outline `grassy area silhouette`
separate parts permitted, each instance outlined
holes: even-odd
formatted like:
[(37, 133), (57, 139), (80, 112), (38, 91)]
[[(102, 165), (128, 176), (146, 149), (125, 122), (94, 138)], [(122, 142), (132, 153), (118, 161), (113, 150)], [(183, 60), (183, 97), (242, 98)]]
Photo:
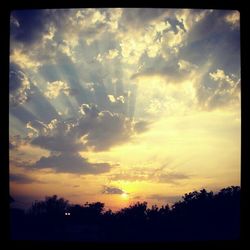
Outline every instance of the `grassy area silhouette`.
[(166, 205), (159, 207), (156, 204), (149, 208), (146, 202), (138, 202), (116, 212), (109, 210), (105, 210), (105, 204), (100, 202), (88, 203), (83, 205), (71, 204), (66, 200), (55, 195), (51, 197), (47, 197), (42, 201), (38, 201), (34, 202), (28, 211), (15, 208), (11, 208), (11, 238), (14, 240), (44, 240), (94, 242), (160, 242), (179, 241), (214, 240), (232, 240), (239, 239), (240, 233), (240, 186), (232, 186), (222, 189), (217, 193), (209, 192), (204, 189), (185, 194), (180, 201), (176, 202), (172, 206)]

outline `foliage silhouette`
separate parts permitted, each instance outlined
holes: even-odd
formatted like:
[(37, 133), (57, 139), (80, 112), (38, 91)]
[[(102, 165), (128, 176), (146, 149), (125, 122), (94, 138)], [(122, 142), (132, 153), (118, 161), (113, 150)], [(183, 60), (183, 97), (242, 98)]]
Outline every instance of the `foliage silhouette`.
[(46, 197), (44, 201), (36, 201), (26, 213), (19, 209), (11, 208), (11, 231), (12, 239), (67, 240), (72, 241), (117, 242), (152, 242), (202, 240), (226, 240), (239, 239), (240, 225), (240, 187), (236, 186), (231, 186), (220, 190), (217, 194), (205, 190), (195, 191), (184, 195), (181, 200), (171, 206), (167, 205), (160, 207), (154, 205), (150, 208), (147, 207), (147, 202), (138, 202), (116, 212), (109, 210), (105, 210), (104, 203), (98, 202), (81, 205), (75, 204), (70, 204), (65, 200), (56, 196)]

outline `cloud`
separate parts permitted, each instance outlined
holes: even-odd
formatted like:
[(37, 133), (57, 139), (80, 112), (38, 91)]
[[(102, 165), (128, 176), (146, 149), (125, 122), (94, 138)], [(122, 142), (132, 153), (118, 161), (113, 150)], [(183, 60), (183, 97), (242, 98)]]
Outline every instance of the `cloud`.
[(30, 55), (24, 51), (18, 48), (14, 48), (16, 49), (13, 49), (10, 55), (10, 63), (14, 63), (20, 66), (20, 68), (24, 70), (31, 69), (35, 71), (36, 73), (37, 69), (41, 66), (41, 63), (34, 59), (30, 57)]
[(110, 102), (115, 103), (116, 101), (115, 97), (112, 95), (108, 95), (108, 97), (110, 101)]
[(22, 145), (23, 145), (27, 143), (27, 140), (23, 139), (20, 135), (13, 135), (15, 136), (10, 135), (9, 138), (9, 149), (12, 150), (16, 150)]
[(13, 182), (21, 184), (29, 184), (35, 182), (36, 182), (38, 181), (26, 175), (22, 174), (10, 174), (10, 178), (9, 176), (11, 182)]
[(48, 10), (40, 10), (36, 9), (38, 10), (20, 10), (11, 12), (12, 20), (15, 20), (15, 27), (12, 27), (11, 34), (11, 38), (19, 42), (28, 45), (26, 46), (30, 46), (36, 42), (43, 37), (43, 34), (48, 32), (51, 21), (51, 19), (53, 19), (52, 11)]
[(66, 83), (62, 81), (56, 81), (52, 82), (48, 82), (47, 84), (47, 88), (44, 94), (46, 94), (44, 95), (50, 99), (53, 99), (57, 97), (60, 93), (64, 93), (65, 95), (69, 96), (71, 92), (71, 90), (67, 83)]
[(238, 29), (231, 29), (229, 25), (225, 21), (225, 17), (232, 14), (232, 11), (218, 10), (214, 10), (212, 11), (208, 11), (206, 15), (200, 21), (195, 23), (187, 34), (185, 41), (185, 45), (180, 49), (179, 56), (183, 59), (191, 62), (197, 65), (204, 65), (209, 61), (213, 62), (212, 63), (210, 71), (220, 67), (222, 64), (225, 70), (233, 73), (238, 72), (240, 64), (240, 33)]
[(32, 92), (31, 89), (31, 84), (28, 78), (25, 73), (19, 70), (20, 71), (12, 71), (11, 69), (9, 77), (10, 101), (10, 105), (13, 106), (17, 106), (17, 105), (26, 103), (29, 99)]
[(209, 77), (205, 78), (206, 80), (206, 85), (202, 84), (198, 86), (196, 95), (200, 105), (202, 107), (209, 110), (224, 107), (230, 107), (235, 104), (239, 103), (240, 93), (240, 80), (237, 76), (233, 74), (229, 75), (225, 74), (224, 70), (218, 68), (216, 71), (208, 73)]
[(116, 49), (112, 49), (114, 50), (109, 50), (108, 55), (106, 57), (107, 59), (111, 59), (110, 60), (115, 58), (119, 55), (119, 51)]
[(160, 76), (164, 77), (165, 81), (165, 83), (172, 83), (176, 84), (180, 83), (184, 80), (191, 78), (192, 74), (194, 74), (198, 67), (195, 65), (185, 60), (173, 58), (165, 60), (162, 55), (160, 55), (152, 59), (146, 56), (141, 60), (144, 62), (143, 67), (139, 72), (131, 76), (132, 81), (133, 80), (144, 76), (148, 77), (153, 76)]
[(76, 152), (80, 151), (84, 149), (84, 145), (76, 135), (72, 134), (71, 130), (73, 125), (70, 121), (66, 122), (60, 121), (56, 119), (52, 119), (48, 124), (36, 120), (32, 122), (27, 123), (27, 128), (31, 130), (30, 134), (31, 138), (31, 144), (35, 145), (48, 150), (58, 152)]
[(235, 82), (234, 84), (233, 78), (232, 80), (228, 75), (225, 75), (225, 72), (223, 70), (219, 69), (218, 68), (216, 72), (213, 72), (209, 73), (209, 77), (210, 76), (212, 80), (217, 81), (224, 81), (230, 85), (230, 86), (234, 86)]
[(178, 184), (178, 181), (183, 180), (185, 180), (191, 178), (187, 175), (182, 173), (166, 173), (168, 174), (161, 173), (161, 174), (156, 176), (156, 178), (157, 182), (162, 183), (167, 183)]
[[(186, 105), (186, 109), (196, 104), (207, 110), (236, 103), (240, 90), (240, 58), (239, 29), (231, 28), (239, 22), (237, 15), (232, 11), (146, 9), (113, 9), (40, 10), (17, 11), (11, 12), (10, 71), (10, 102), (19, 105), (10, 108), (10, 115), (22, 122), (20, 126), (24, 123), (22, 134), (28, 133), (31, 144), (51, 151), (51, 156), (43, 159), (40, 164), (45, 165), (50, 161), (55, 163), (70, 157), (80, 165), (79, 151), (104, 151), (133, 139), (138, 134), (150, 128), (150, 124), (146, 119), (156, 120), (166, 114), (166, 110), (173, 110)], [(146, 171), (144, 176), (137, 173), (128, 174), (119, 178), (146, 180), (151, 173)], [(164, 175), (160, 176), (153, 175), (155, 181), (171, 181), (174, 177)], [(163, 79), (167, 86), (160, 86), (156, 92), (157, 78)], [(193, 100), (186, 98), (192, 91), (196, 94)], [(13, 119), (12, 132), (17, 130), (16, 120)], [(186, 86), (195, 89), (189, 92), (183, 86), (190, 81)], [(140, 86), (136, 84), (138, 78), (142, 78)], [(16, 147), (14, 143), (10, 142), (10, 148)], [(175, 178), (181, 180), (181, 175)], [(205, 66), (209, 61), (210, 67)]]
[(115, 145), (123, 143), (129, 140), (132, 135), (132, 125), (131, 120), (127, 118), (122, 114), (117, 113), (113, 113), (109, 111), (99, 111), (96, 106), (85, 105), (80, 106), (83, 114), (84, 115), (79, 118), (78, 123), (72, 130), (80, 136), (86, 135), (85, 140), (87, 141), (86, 146), (90, 147), (94, 150), (99, 151), (106, 150)]
[(29, 135), (31, 144), (53, 152), (61, 153), (87, 151), (85, 150), (104, 151), (112, 147), (126, 142), (137, 133), (145, 131), (147, 128), (148, 123), (145, 121), (139, 121), (135, 122), (121, 114), (108, 111), (99, 111), (96, 105), (82, 104), (79, 109), (79, 117), (68, 120), (56, 119), (52, 119), (49, 123), (45, 123), (38, 120), (35, 120), (27, 123), (27, 129), (29, 129)]
[(119, 50), (117, 49), (110, 49), (110, 50), (102, 55), (99, 53), (96, 58), (97, 61), (101, 63), (103, 63), (107, 60), (111, 60), (117, 58), (115, 57), (119, 56)]
[(142, 174), (136, 173), (136, 169), (133, 169), (133, 173), (129, 172), (125, 172), (117, 173), (110, 175), (109, 179), (112, 181), (127, 181), (131, 182), (140, 181), (145, 181), (149, 180), (149, 176), (146, 174)]
[(186, 174), (182, 173), (168, 171), (164, 170), (164, 166), (160, 168), (149, 169), (145, 168), (133, 168), (133, 172), (129, 171), (124, 171), (112, 174), (109, 177), (111, 181), (121, 181), (119, 180), (132, 182), (139, 181), (147, 181), (151, 182), (162, 183), (179, 184), (179, 181), (182, 181), (190, 178), (190, 176)]
[(127, 9), (123, 9), (122, 15), (120, 21), (120, 26), (125, 26), (124, 29), (127, 26), (134, 29), (143, 28), (147, 25), (158, 19), (162, 18), (162, 16), (167, 16), (169, 12), (169, 11), (165, 9), (161, 9), (141, 8), (135, 8), (131, 9), (129, 8), (125, 8)]
[(104, 186), (103, 191), (102, 193), (105, 194), (112, 194), (110, 195), (119, 194), (123, 194), (124, 192), (123, 190), (115, 187)]
[(233, 29), (234, 28), (239, 28), (240, 22), (240, 15), (239, 11), (234, 11), (225, 16), (225, 21), (231, 25)]
[(15, 28), (18, 27), (16, 28), (20, 27), (20, 24), (16, 18), (12, 15), (10, 17), (10, 23), (12, 27), (13, 28)]
[(139, 121), (134, 124), (134, 129), (136, 132), (137, 133), (141, 133), (147, 130), (148, 130), (148, 126), (150, 125), (150, 122), (146, 121)]
[(199, 68), (198, 67), (198, 66), (191, 63), (187, 61), (180, 59), (178, 63), (179, 70), (182, 71), (186, 71), (190, 72), (191, 70)]
[(101, 174), (110, 171), (111, 167), (112, 166), (108, 163), (91, 163), (86, 159), (80, 156), (80, 154), (76, 153), (62, 153), (58, 155), (51, 155), (47, 157), (42, 157), (32, 166), (35, 168), (41, 169), (45, 168), (49, 168), (52, 169), (57, 172), (64, 173), (85, 174)]
[(10, 142), (9, 143), (9, 150), (12, 150), (16, 148), (16, 146)]
[(83, 144), (80, 142), (76, 142), (78, 141), (74, 138), (70, 137), (70, 135), (64, 135), (56, 134), (58, 135), (50, 136), (39, 136), (31, 141), (31, 145), (32, 144), (51, 151), (62, 152), (74, 152), (83, 150), (85, 148)]

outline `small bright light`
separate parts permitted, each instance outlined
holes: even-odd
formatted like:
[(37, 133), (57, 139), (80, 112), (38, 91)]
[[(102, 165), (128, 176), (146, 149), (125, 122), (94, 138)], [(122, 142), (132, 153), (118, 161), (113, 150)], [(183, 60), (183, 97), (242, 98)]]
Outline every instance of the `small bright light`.
[(123, 193), (121, 194), (122, 198), (127, 199), (128, 198), (128, 194), (127, 193)]

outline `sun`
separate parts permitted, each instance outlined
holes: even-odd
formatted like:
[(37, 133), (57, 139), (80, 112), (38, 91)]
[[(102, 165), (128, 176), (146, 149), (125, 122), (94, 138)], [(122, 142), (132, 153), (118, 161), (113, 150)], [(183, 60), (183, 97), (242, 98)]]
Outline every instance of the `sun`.
[(128, 199), (128, 194), (126, 193), (122, 193), (121, 195), (123, 199)]

